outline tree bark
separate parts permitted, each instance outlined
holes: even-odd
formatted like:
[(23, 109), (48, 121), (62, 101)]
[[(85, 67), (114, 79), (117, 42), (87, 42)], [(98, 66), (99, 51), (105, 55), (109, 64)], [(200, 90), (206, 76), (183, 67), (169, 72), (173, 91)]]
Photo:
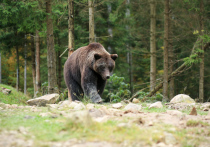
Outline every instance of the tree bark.
[(1, 62), (1, 51), (0, 53), (0, 85), (2, 82), (2, 75)]
[(31, 53), (32, 67), (32, 75), (33, 81), (34, 93), (34, 97), (36, 97), (36, 69), (35, 56), (35, 52), (34, 39), (32, 35), (31, 38)]
[(168, 46), (169, 42), (168, 44), (169, 38), (169, 0), (165, 0), (164, 7), (165, 7), (164, 18), (164, 68), (163, 83), (163, 101), (168, 101)]
[(68, 47), (69, 51), (68, 53), (68, 57), (73, 53), (74, 47), (74, 5), (73, 0), (68, 0), (69, 4), (69, 8), (68, 13), (69, 17), (68, 24), (68, 40), (69, 38), (68, 43)]
[(56, 82), (57, 82), (56, 77), (56, 57), (54, 47), (54, 42), (53, 27), (53, 23), (51, 11), (51, 0), (47, 0), (46, 3), (46, 11), (47, 15), (46, 19), (47, 23), (47, 52), (48, 50), (47, 56), (48, 72), (48, 93), (50, 94), (55, 92)]
[(94, 31), (94, 1), (92, 0), (88, 0), (89, 10), (89, 43), (90, 43), (94, 42), (95, 38)]
[[(199, 86), (199, 100), (202, 104), (204, 101), (204, 53), (200, 53), (201, 62), (200, 63), (200, 71)], [(200, 0), (200, 35), (203, 36), (204, 34), (203, 35), (204, 25), (204, 20), (203, 15), (204, 7), (203, 0)], [(201, 50), (203, 50), (204, 52), (203, 41), (204, 40), (201, 40), (200, 45)]]
[[(74, 47), (74, 5), (73, 0), (68, 0), (68, 6), (69, 8), (68, 13), (69, 17), (68, 24), (68, 49), (69, 49), (68, 53), (68, 57), (73, 53)], [(70, 91), (68, 89), (68, 98), (71, 102), (72, 100), (70, 95)], [(61, 71), (61, 69), (58, 70)], [(58, 62), (60, 62), (59, 60)]]
[(25, 34), (25, 39), (24, 52), (25, 56), (24, 57), (24, 94), (27, 94), (27, 39)]
[(16, 68), (16, 72), (17, 76), (16, 81), (16, 90), (19, 91), (20, 79), (20, 75), (19, 62), (19, 50), (17, 44), (16, 46), (16, 59), (17, 63)]
[(41, 88), (40, 73), (40, 45), (39, 36), (39, 32), (40, 31), (36, 30), (36, 38), (35, 36), (36, 40), (36, 93), (38, 93), (39, 92)]
[(154, 89), (156, 84), (156, 35), (155, 37), (156, 33), (156, 1), (154, 0), (150, 0), (150, 18), (151, 16), (150, 21), (150, 55), (151, 53), (150, 62), (150, 91)]
[[(172, 34), (173, 36), (171, 21), (169, 21), (169, 51), (168, 49), (169, 53), (169, 74), (171, 74), (173, 72), (174, 68), (174, 54), (173, 47), (173, 43)], [(174, 90), (175, 92), (174, 88), (175, 84), (174, 82), (174, 78), (172, 77), (169, 83), (169, 99), (171, 100), (174, 96)], [(172, 20), (173, 18), (173, 17), (169, 15)], [(172, 2), (173, 2), (173, 0), (169, 1)]]

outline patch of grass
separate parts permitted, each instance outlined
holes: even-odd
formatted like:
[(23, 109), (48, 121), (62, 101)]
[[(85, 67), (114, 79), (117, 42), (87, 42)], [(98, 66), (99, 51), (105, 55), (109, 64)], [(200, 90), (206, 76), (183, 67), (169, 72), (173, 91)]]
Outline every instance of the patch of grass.
[(27, 100), (30, 99), (27, 95), (25, 95), (21, 92), (16, 92), (18, 91), (14, 88), (10, 86), (2, 84), (0, 84), (0, 90), (2, 90), (2, 87), (5, 88), (12, 90), (10, 94), (7, 95), (1, 92), (0, 93), (0, 102), (2, 102), (8, 104), (14, 104), (25, 105)]
[(159, 113), (166, 112), (167, 108), (166, 109), (165, 105), (163, 105), (163, 108), (149, 108), (149, 106), (146, 107), (141, 110), (144, 112), (151, 112), (149, 113), (154, 112)]
[(210, 125), (206, 122), (203, 122), (199, 120), (200, 121), (196, 120), (188, 120), (186, 124), (188, 127), (195, 127), (199, 125), (204, 126), (208, 126)]

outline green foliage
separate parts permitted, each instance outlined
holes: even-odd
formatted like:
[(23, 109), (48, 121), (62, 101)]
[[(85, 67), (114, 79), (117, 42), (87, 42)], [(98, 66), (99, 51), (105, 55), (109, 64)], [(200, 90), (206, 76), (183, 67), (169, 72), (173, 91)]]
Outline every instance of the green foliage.
[(155, 95), (151, 97), (147, 97), (145, 96), (149, 94), (149, 92), (139, 91), (138, 94), (138, 96), (139, 94), (138, 99), (140, 99), (140, 101), (145, 102), (149, 102), (162, 101), (163, 96), (161, 95), (163, 94), (158, 93)]
[(105, 101), (116, 102), (120, 102), (121, 100), (130, 98), (130, 95), (131, 93), (129, 89), (130, 85), (125, 83), (124, 80), (126, 79), (123, 77), (119, 77), (115, 74), (113, 74), (107, 82), (107, 84), (103, 94), (103, 96), (105, 100)]
[(12, 90), (12, 92), (11, 93), (7, 95), (1, 92), (0, 93), (0, 102), (2, 102), (8, 104), (18, 104), (25, 105), (27, 100), (29, 99), (29, 97), (25, 95), (21, 92), (17, 92), (16, 89), (10, 86), (2, 84), (0, 84), (0, 89), (2, 89), (2, 87), (5, 88)]

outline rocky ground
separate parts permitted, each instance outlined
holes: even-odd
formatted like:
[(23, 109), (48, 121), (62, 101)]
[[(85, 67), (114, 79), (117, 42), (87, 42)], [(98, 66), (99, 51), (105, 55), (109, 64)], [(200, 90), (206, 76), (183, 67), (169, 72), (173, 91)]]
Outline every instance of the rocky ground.
[[(0, 125), (0, 143), (0, 147), (11, 147), (15, 146), (22, 147), (41, 146), (64, 147), (72, 146), (73, 147), (113, 147), (118, 146), (123, 147), (132, 146), (176, 147), (183, 146), (195, 146), (206, 147), (210, 146), (210, 111), (209, 113), (210, 103), (199, 104), (191, 103), (170, 103), (162, 105), (162, 103), (158, 102), (151, 104), (145, 103), (141, 103), (137, 100), (133, 100), (134, 103), (123, 102), (115, 104), (106, 103), (102, 104), (95, 104), (78, 102), (62, 101), (58, 104), (48, 104), (44, 107), (30, 106), (19, 106), (15, 104), (12, 105), (0, 103)], [(62, 124), (66, 119), (71, 120), (71, 125), (74, 129), (74, 131), (84, 133), (84, 135), (79, 134), (69, 138), (62, 140), (44, 139), (46, 140), (39, 139), (39, 137), (31, 131), (30, 127), (27, 123), (27, 121), (39, 119), (40, 118), (45, 123), (51, 123), (51, 119)], [(15, 115), (21, 115), (22, 125), (13, 128), (13, 122), (5, 121), (11, 117)], [(54, 133), (58, 136), (65, 134), (68, 130), (64, 129)], [(88, 129), (96, 132), (91, 138), (91, 132), (85, 129)], [(103, 124), (106, 128), (104, 129), (100, 129)], [(82, 125), (82, 129), (76, 127), (78, 123), (80, 128)], [(108, 129), (114, 129), (110, 133)], [(100, 127), (95, 129), (94, 125)], [(11, 123), (11, 127), (10, 129), (9, 123)], [(11, 118), (11, 121), (16, 121)], [(35, 122), (33, 125), (38, 125)], [(98, 132), (97, 129), (102, 130)], [(111, 122), (114, 125), (110, 125)]]

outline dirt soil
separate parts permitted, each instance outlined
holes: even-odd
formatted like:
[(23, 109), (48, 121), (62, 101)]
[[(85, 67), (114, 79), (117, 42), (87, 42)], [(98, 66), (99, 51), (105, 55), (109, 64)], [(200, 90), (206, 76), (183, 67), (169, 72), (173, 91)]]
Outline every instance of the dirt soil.
[[(23, 147), (40, 146), (63, 147), (113, 147), (122, 146), (126, 147), (130, 146), (132, 147), (136, 146), (173, 147), (189, 146), (210, 147), (210, 112), (205, 112), (200, 109), (198, 105), (195, 106), (197, 112), (193, 112), (192, 115), (189, 115), (193, 107), (182, 107), (176, 108), (181, 105), (168, 106), (166, 105), (162, 108), (154, 108), (148, 109), (149, 104), (144, 104), (140, 111), (134, 109), (126, 110), (122, 109), (128, 104), (123, 104), (122, 108), (116, 109), (117, 108), (112, 108), (112, 104), (98, 105), (94, 104), (87, 104), (85, 109), (81, 110), (81, 109), (76, 110), (73, 108), (64, 109), (60, 108), (56, 105), (48, 106), (48, 109), (46, 110), (41, 107), (21, 106), (13, 105), (9, 105), (5, 108), (0, 108), (0, 125), (2, 121), (1, 117), (9, 114), (8, 112), (12, 113), (15, 111), (20, 110), (25, 113), (33, 112), (38, 115), (44, 117), (49, 117), (58, 119), (61, 117), (67, 118), (73, 113), (78, 112), (82, 112), (87, 111), (94, 122), (100, 123), (104, 123), (110, 120), (116, 122), (115, 127), (122, 128), (128, 128), (132, 129), (134, 125), (141, 130), (147, 130), (153, 133), (144, 134), (149, 136), (141, 136), (149, 139), (127, 141), (126, 137), (117, 142), (113, 141), (101, 140), (90, 140), (83, 138), (72, 138), (65, 141), (41, 141), (37, 144), (38, 143), (33, 140), (37, 137), (31, 134), (27, 127), (21, 126), (17, 129), (8, 129), (0, 128), (0, 147)], [(30, 114), (24, 117), (26, 121), (35, 117)], [(157, 133), (157, 136), (152, 136)], [(136, 104), (141, 106), (143, 104)]]

